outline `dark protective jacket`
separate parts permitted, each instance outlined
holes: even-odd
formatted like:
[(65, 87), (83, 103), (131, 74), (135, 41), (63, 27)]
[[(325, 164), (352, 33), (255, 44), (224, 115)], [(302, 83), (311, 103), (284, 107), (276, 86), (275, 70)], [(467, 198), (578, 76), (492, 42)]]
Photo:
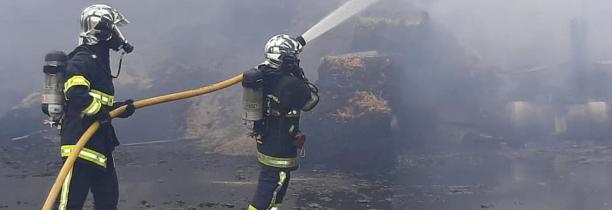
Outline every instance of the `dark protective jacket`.
[(286, 72), (292, 72), (282, 69), (276, 70), (265, 65), (261, 65), (251, 71), (259, 71), (263, 72), (264, 119), (255, 123), (255, 132), (259, 134), (257, 138), (258, 160), (263, 166), (268, 167), (294, 170), (298, 168), (299, 164), (297, 156), (298, 150), (295, 144), (296, 136), (300, 131), (300, 117), (302, 109), (311, 98), (311, 91), (306, 81)]
[[(65, 115), (61, 131), (61, 157), (67, 157), (76, 143), (83, 134), (95, 120), (95, 116), (101, 112), (107, 112), (111, 110), (115, 102), (114, 97), (114, 87), (112, 80), (109, 58), (109, 48), (99, 45), (81, 45), (69, 54), (69, 59), (66, 70), (64, 88), (66, 99)], [(110, 123), (101, 126), (88, 142), (83, 150), (79, 155), (79, 161), (95, 165), (102, 168), (106, 168), (106, 164), (115, 146), (119, 145), (114, 129)]]

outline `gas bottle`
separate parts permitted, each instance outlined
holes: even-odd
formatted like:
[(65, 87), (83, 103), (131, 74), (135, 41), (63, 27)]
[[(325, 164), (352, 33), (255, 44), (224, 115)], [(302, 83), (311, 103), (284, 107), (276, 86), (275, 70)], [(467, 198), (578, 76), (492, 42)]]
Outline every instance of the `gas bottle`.
[(248, 71), (243, 74), (243, 79), (242, 83), (243, 89), (243, 113), (242, 117), (244, 121), (251, 122), (257, 121), (263, 119), (263, 74), (261, 71), (256, 68)]
[(64, 110), (64, 95), (63, 90), (64, 78), (64, 74), (68, 57), (63, 51), (53, 51), (45, 54), (45, 63), (43, 67), (43, 72), (45, 75), (44, 84), (42, 92), (42, 110), (50, 119), (45, 122), (51, 126), (58, 126), (60, 125)]

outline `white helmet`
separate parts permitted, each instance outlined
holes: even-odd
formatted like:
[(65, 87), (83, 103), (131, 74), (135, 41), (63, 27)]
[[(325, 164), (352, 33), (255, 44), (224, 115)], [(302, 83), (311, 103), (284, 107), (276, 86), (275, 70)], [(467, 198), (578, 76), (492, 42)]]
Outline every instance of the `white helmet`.
[[(79, 40), (79, 44), (94, 45), (101, 41), (107, 41), (113, 38), (115, 38), (120, 45), (127, 43), (126, 39), (122, 34), (118, 27), (127, 25), (129, 22), (122, 14), (108, 5), (100, 4), (95, 4), (86, 8), (82, 11), (80, 21), (81, 27), (81, 31)], [(119, 48), (122, 46), (117, 46), (115, 47)]]
[(296, 55), (300, 53), (305, 43), (304, 39), (300, 37), (294, 38), (288, 35), (283, 34), (276, 35), (269, 39), (265, 46), (266, 61), (263, 63), (270, 66), (274, 68), (278, 68), (281, 62), (280, 59), (281, 55), (290, 54)]

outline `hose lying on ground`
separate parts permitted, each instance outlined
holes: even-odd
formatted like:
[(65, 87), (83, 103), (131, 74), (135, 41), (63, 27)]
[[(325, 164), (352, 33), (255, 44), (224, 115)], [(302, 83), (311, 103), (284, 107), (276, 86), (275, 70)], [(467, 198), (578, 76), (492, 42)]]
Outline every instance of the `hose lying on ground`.
[[(94, 122), (85, 132), (80, 138), (69, 156), (64, 163), (51, 189), (42, 209), (45, 210), (52, 210), (52, 209), (66, 177), (73, 167), (78, 155), (89, 140), (99, 127), (100, 126), (99, 122)], [(134, 107), (137, 109), (158, 104), (175, 101), (211, 93), (234, 85), (242, 81), (243, 75), (241, 74), (226, 80), (215, 84), (181, 92), (155, 97), (134, 102)], [(110, 116), (114, 118), (124, 112), (127, 106), (122, 106), (110, 112)]]

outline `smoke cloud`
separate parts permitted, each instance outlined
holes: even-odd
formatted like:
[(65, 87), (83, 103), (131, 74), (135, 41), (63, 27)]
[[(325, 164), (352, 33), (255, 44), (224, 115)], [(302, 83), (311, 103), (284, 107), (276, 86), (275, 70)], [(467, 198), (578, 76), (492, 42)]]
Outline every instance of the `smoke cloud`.
[[(167, 91), (178, 91), (178, 88), (195, 87), (207, 84), (223, 77), (241, 72), (261, 62), (263, 57), (263, 45), (268, 38), (278, 33), (286, 33), (297, 36), (301, 34), (327, 13), (336, 8), (342, 1), (283, 1), (279, 0), (267, 1), (225, 1), (221, 0), (205, 1), (188, 0), (184, 1), (149, 1), (145, 3), (138, 3), (122, 1), (78, 1), (74, 0), (51, 2), (24, 0), (10, 0), (0, 2), (0, 25), (4, 28), (0, 41), (0, 84), (0, 95), (3, 99), (0, 103), (0, 113), (5, 111), (31, 92), (37, 91), (41, 88), (43, 79), (42, 68), (44, 54), (52, 50), (61, 50), (69, 52), (76, 47), (79, 30), (79, 15), (83, 8), (94, 3), (102, 3), (111, 5), (123, 13), (132, 23), (122, 29), (128, 40), (136, 46), (135, 51), (126, 58), (124, 65), (124, 76), (117, 80), (118, 84), (140, 82), (144, 88), (151, 85), (149, 80), (165, 73), (180, 74), (179, 64), (201, 72), (207, 70), (220, 73), (218, 78), (209, 78), (193, 79), (171, 90), (160, 90), (157, 94)], [(140, 98), (145, 96), (123, 95), (120, 85), (118, 89), (119, 96)], [(312, 61), (310, 67), (316, 67), (319, 57)], [(116, 58), (112, 68), (116, 70)]]

